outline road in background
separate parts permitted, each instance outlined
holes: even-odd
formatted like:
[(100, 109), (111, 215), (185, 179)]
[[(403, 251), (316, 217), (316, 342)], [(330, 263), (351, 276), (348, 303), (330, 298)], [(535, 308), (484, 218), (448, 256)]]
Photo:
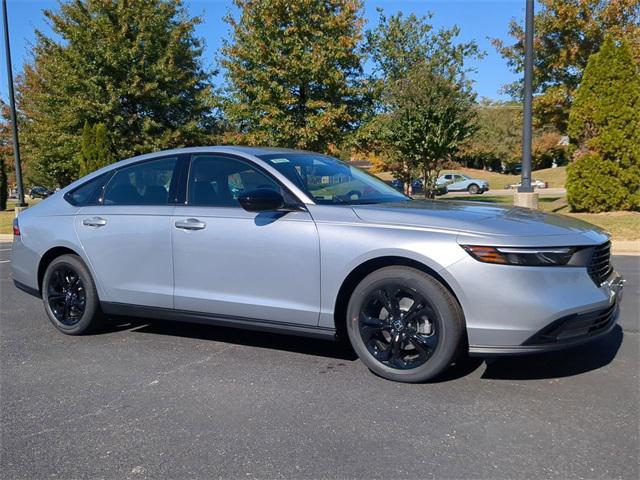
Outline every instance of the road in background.
[[(473, 198), (477, 198), (481, 199), (481, 195), (511, 196), (513, 196), (517, 189), (500, 189), (491, 189), (484, 194), (478, 195), (472, 195), (467, 192), (452, 192), (445, 194), (448, 196), (460, 196)], [(546, 188), (544, 189), (535, 189), (535, 193), (537, 193), (542, 196), (562, 196), (566, 195), (566, 188)], [(419, 192), (416, 196), (416, 198), (420, 199)]]
[[(160, 322), (149, 323), (124, 319), (106, 334), (72, 338), (59, 333), (48, 323), (40, 301), (15, 289), (9, 277), (9, 263), (0, 263), (1, 318), (0, 323), (1, 420), (0, 469), (3, 478), (302, 478), (514, 478), (537, 477), (572, 478), (638, 478), (640, 385), (638, 380), (639, 340), (640, 257), (615, 257), (615, 265), (628, 279), (619, 326), (607, 338), (571, 351), (549, 355), (482, 361), (467, 358), (436, 383), (419, 385), (395, 384), (372, 375), (355, 357), (350, 349), (328, 342), (228, 329)], [(0, 244), (0, 261), (8, 260), (9, 244)]]

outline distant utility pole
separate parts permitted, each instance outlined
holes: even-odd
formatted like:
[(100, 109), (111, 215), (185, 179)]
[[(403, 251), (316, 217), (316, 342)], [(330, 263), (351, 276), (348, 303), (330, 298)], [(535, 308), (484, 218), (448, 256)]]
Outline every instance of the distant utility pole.
[(5, 47), (8, 84), (10, 106), (13, 140), (13, 145), (15, 161), (15, 170), (18, 198), (18, 207), (26, 207), (24, 196), (20, 155), (16, 110), (15, 103), (13, 80), (9, 38), (7, 7), (6, 0), (2, 0), (3, 20)]
[(521, 185), (517, 192), (526, 193), (534, 192), (531, 186), (531, 171), (532, 135), (532, 91), (533, 69), (533, 49), (534, 27), (534, 0), (526, 0), (525, 39), (524, 87), (524, 109), (522, 145), (522, 158)]

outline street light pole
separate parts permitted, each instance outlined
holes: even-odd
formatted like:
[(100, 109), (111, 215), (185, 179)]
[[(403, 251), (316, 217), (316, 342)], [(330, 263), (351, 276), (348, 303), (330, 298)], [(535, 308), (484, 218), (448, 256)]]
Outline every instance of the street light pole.
[(7, 10), (6, 0), (2, 0), (3, 20), (5, 47), (8, 84), (10, 107), (12, 127), (13, 144), (15, 163), (15, 170), (18, 199), (18, 207), (26, 207), (24, 196), (20, 155), (17, 121), (14, 92), (12, 67), (11, 60), (9, 37)]
[(521, 185), (517, 192), (528, 193), (534, 192), (531, 186), (531, 164), (532, 142), (532, 91), (533, 69), (533, 48), (534, 26), (534, 0), (526, 0), (525, 39), (524, 87), (524, 109), (522, 145), (522, 158)]

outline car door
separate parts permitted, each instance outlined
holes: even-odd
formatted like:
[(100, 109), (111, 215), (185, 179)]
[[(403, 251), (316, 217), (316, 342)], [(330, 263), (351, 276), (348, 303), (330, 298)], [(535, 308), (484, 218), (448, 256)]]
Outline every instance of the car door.
[(150, 160), (119, 168), (109, 179), (97, 204), (81, 208), (75, 219), (76, 231), (105, 297), (101, 301), (127, 304), (168, 308), (173, 308), (173, 268), (171, 242), (171, 220), (174, 207), (171, 193), (175, 190), (178, 156), (169, 156)]
[(184, 205), (177, 205), (172, 222), (172, 233), (175, 283), (174, 304), (176, 309), (220, 316), (310, 325), (317, 325), (320, 308), (320, 259), (318, 234), (314, 221), (306, 210), (283, 212), (248, 212), (241, 208), (236, 198), (243, 192), (259, 188), (283, 189), (276, 180), (250, 161), (223, 154), (198, 154), (191, 157)]

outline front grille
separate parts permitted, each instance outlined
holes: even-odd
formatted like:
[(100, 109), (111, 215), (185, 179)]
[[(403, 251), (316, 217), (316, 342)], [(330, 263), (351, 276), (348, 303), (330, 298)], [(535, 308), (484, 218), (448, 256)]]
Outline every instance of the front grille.
[(618, 306), (615, 302), (614, 304), (604, 309), (599, 310), (583, 314), (574, 314), (557, 320), (546, 327), (526, 341), (523, 345), (535, 345), (577, 340), (595, 335), (605, 330), (615, 321)]
[(610, 243), (609, 241), (596, 247), (593, 252), (588, 267), (588, 272), (593, 281), (599, 286), (608, 278), (612, 270), (612, 266), (610, 260)]

